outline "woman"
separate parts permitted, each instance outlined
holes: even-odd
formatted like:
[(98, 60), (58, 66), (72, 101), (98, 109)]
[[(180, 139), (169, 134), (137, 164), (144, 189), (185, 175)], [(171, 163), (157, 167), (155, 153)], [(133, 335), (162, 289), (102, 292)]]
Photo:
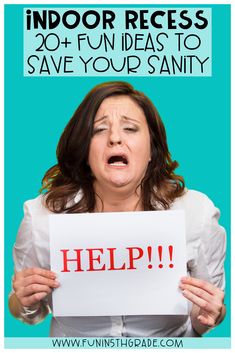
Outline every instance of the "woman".
[(183, 178), (174, 174), (178, 162), (172, 161), (168, 149), (165, 130), (158, 113), (152, 103), (144, 94), (137, 91), (126, 82), (109, 82), (97, 86), (87, 95), (76, 111), (66, 127), (60, 139), (57, 150), (58, 164), (48, 170), (43, 179), (43, 189), (47, 193), (25, 203), (25, 215), (19, 231), (14, 249), (15, 273), (13, 280), (13, 291), (9, 300), (9, 307), (14, 316), (29, 323), (36, 323), (43, 319), (51, 307), (51, 292), (59, 286), (54, 273), (50, 271), (47, 217), (51, 212), (58, 213), (141, 211), (176, 209), (184, 209), (186, 216), (187, 250), (187, 267), (189, 277), (179, 280), (182, 293), (191, 303), (191, 312), (189, 316), (144, 316), (52, 318), (51, 336), (162, 336), (199, 336), (220, 323), (225, 316), (224, 295), (224, 279), (225, 233), (223, 228), (218, 225), (219, 212), (204, 194), (185, 189)]

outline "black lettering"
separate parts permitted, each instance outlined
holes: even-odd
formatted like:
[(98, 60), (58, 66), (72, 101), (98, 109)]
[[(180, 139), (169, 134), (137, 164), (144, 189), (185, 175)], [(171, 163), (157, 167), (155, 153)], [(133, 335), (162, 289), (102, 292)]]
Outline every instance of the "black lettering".
[[(167, 59), (167, 58), (164, 54), (163, 58), (162, 63), (160, 70), (160, 74), (165, 73), (165, 72), (169, 74), (169, 75), (171, 74)], [(164, 67), (165, 65), (165, 69)]]
[[(109, 69), (110, 65), (110, 64), (109, 60), (105, 57), (99, 57), (95, 59), (93, 63), (93, 69), (97, 72), (105, 72)], [(101, 62), (100, 58), (101, 60), (102, 58), (105, 64), (106, 63), (108, 65), (104, 68), (97, 68), (96, 64), (99, 62), (97, 61)]]
[(209, 61), (209, 57), (208, 56), (205, 60), (201, 61), (197, 56), (196, 58), (200, 64), (201, 65), (200, 69), (201, 67), (201, 73), (205, 72), (204, 71), (203, 65), (207, 62), (208, 59)]
[(135, 37), (135, 48), (133, 49), (138, 50), (144, 50), (143, 46), (142, 48), (141, 46), (142, 45), (138, 44), (141, 40), (142, 42), (144, 38), (144, 34), (136, 34)]
[(83, 61), (85, 60), (80, 56), (79, 57), (84, 64), (85, 66), (85, 73), (87, 73), (87, 65), (93, 58), (94, 57), (90, 57), (87, 61)]
[(152, 14), (151, 19), (151, 23), (153, 27), (161, 29), (163, 27), (162, 24), (158, 24), (156, 21), (156, 18), (159, 16), (163, 17), (166, 14), (164, 13), (166, 12), (162, 11), (158, 10), (160, 11), (156, 11)]
[(167, 14), (168, 22), (168, 29), (175, 29), (178, 27), (175, 24), (176, 21), (174, 21), (176, 20), (172, 18), (172, 15), (176, 13), (176, 10), (169, 10)]
[(42, 12), (42, 18), (38, 11), (33, 11), (33, 17), (34, 29), (38, 29), (39, 27), (39, 23), (42, 29), (46, 29), (47, 27), (47, 20), (46, 15), (47, 17), (47, 12), (48, 11), (44, 10)]
[(156, 58), (159, 62), (160, 58), (159, 57), (155, 55), (151, 55), (150, 57), (149, 55), (148, 62), (149, 65), (152, 69), (152, 71), (148, 70), (149, 75), (150, 74), (153, 74), (155, 72), (155, 68), (151, 63), (151, 59), (154, 58)]
[[(109, 69), (110, 65), (110, 63), (108, 59), (104, 56), (100, 56), (94, 60), (93, 65), (93, 69), (97, 72), (105, 72)], [(100, 63), (102, 61), (100, 60), (101, 58), (106, 65), (107, 63), (107, 66), (103, 68), (97, 68), (96, 64)]]
[(113, 22), (115, 19), (115, 13), (112, 11), (108, 10), (104, 10), (103, 13), (103, 29), (107, 29), (107, 24), (109, 27), (109, 29), (113, 29), (114, 27)]
[(180, 62), (179, 64), (173, 55), (171, 56), (172, 62), (172, 67), (174, 76), (176, 74), (175, 67), (177, 67), (178, 71), (181, 72), (182, 72), (183, 64), (183, 60), (182, 56), (179, 58)]
[(68, 64), (73, 62), (73, 57), (71, 56), (65, 56), (64, 61), (64, 73), (71, 73), (75, 72), (73, 70), (69, 70), (67, 66)]
[(200, 20), (201, 20), (202, 24), (195, 23), (195, 27), (199, 29), (204, 29), (206, 28), (208, 24), (208, 20), (204, 17), (199, 15), (203, 14), (204, 11), (202, 10), (198, 10), (196, 13), (196, 18)]
[(162, 51), (164, 49), (164, 45), (161, 43), (160, 38), (162, 36), (166, 36), (164, 37), (168, 38), (168, 35), (166, 33), (162, 32), (163, 33), (159, 33), (156, 38), (157, 43), (162, 47), (156, 49), (159, 51)]
[[(90, 11), (86, 11), (83, 15), (82, 18), (84, 26), (89, 29), (93, 29), (97, 27), (100, 22), (100, 16), (98, 12), (93, 10), (88, 10)], [(92, 15), (95, 17), (95, 20), (93, 24), (89, 24), (88, 22), (88, 18), (91, 14)]]
[[(195, 34), (191, 34), (187, 36), (186, 36), (184, 40), (184, 45), (186, 49), (191, 50), (195, 50), (200, 47), (201, 43), (201, 41), (200, 37)], [(190, 38), (195, 38), (195, 42), (197, 41), (198, 43), (193, 46), (192, 43), (190, 47), (186, 42), (188, 42), (189, 37)]]
[(176, 36), (178, 36), (178, 49), (176, 50), (181, 51), (181, 36), (185, 33), (175, 33)]
[(183, 29), (187, 29), (191, 28), (192, 24), (192, 20), (187, 16), (185, 16), (188, 12), (188, 10), (184, 10), (180, 12), (180, 15), (181, 19), (182, 19), (187, 22), (185, 24), (183, 23), (179, 23), (179, 27)]
[(126, 62), (126, 57), (124, 57), (122, 65), (119, 69), (115, 66), (114, 65), (112, 57), (110, 60), (111, 66), (115, 72), (120, 72), (124, 69)]
[[(77, 27), (79, 25), (80, 21), (80, 16), (78, 12), (73, 10), (69, 10), (64, 13), (62, 18), (62, 22), (65, 27), (69, 29), (73, 29)], [(68, 21), (68, 16), (72, 16), (71, 15), (75, 17), (74, 22), (70, 24)]]
[(85, 37), (87, 36), (86, 33), (81, 33), (77, 35), (77, 44), (79, 52), (81, 49), (81, 43), (80, 43), (83, 39), (83, 41), (87, 39)]
[(110, 50), (114, 50), (115, 44), (115, 35), (113, 32), (112, 37), (112, 41), (110, 41), (110, 40), (106, 34), (105, 32), (103, 35), (104, 44), (106, 53), (108, 50), (108, 46), (112, 49)]
[[(136, 69), (140, 66), (141, 62), (140, 58), (136, 56), (128, 56), (127, 59), (127, 73), (129, 74), (130, 72), (135, 73), (138, 71)], [(130, 60), (132, 57), (133, 59), (136, 58), (137, 60), (137, 64), (135, 66), (131, 66), (130, 64)]]
[(126, 33), (122, 36), (122, 50), (127, 51), (129, 51), (131, 48), (133, 44), (133, 39), (131, 35), (132, 34)]
[[(51, 10), (49, 10), (48, 13), (48, 19), (49, 29), (55, 29), (53, 28), (57, 27), (60, 22), (60, 16), (58, 12)], [(53, 20), (53, 16), (55, 17), (54, 22)]]
[(132, 25), (132, 28), (135, 29), (137, 28), (137, 25), (134, 23), (137, 21), (138, 17), (137, 12), (133, 10), (127, 10), (125, 13), (125, 17), (126, 29), (130, 29), (130, 25)]
[(147, 12), (148, 14), (148, 10), (140, 10), (140, 29), (147, 29), (149, 28), (148, 24), (148, 20), (144, 18), (144, 16)]
[(26, 26), (27, 30), (30, 30), (31, 28), (31, 10), (27, 10), (26, 13)]
[(47, 59), (45, 55), (44, 55), (42, 60), (41, 67), (39, 73), (41, 74), (45, 72), (46, 73), (49, 75), (51, 74), (50, 71), (47, 61)]
[(145, 51), (150, 50), (151, 50), (155, 51), (155, 49), (151, 34), (149, 33), (147, 37), (146, 43), (145, 46)]
[(28, 65), (32, 68), (32, 71), (27, 70), (29, 71), (28, 72), (29, 74), (33, 74), (35, 72), (35, 68), (31, 63), (31, 59), (34, 58), (36, 58), (39, 62), (39, 57), (35, 55), (32, 55), (28, 57), (27, 61)]
[(98, 45), (96, 46), (95, 47), (93, 43), (91, 43), (89, 35), (87, 38), (87, 41), (89, 45), (89, 47), (93, 49), (94, 50), (99, 49), (102, 44), (103, 38), (101, 34)]
[(57, 73), (61, 72), (60, 71), (61, 63), (62, 59), (61, 55), (58, 61), (58, 63), (56, 63), (53, 57), (54, 56), (51, 56), (51, 60)]

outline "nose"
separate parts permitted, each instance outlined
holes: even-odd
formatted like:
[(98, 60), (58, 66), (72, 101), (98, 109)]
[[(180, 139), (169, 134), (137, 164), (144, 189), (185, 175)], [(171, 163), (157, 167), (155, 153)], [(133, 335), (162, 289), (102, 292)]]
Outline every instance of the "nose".
[(115, 128), (111, 129), (109, 136), (109, 140), (108, 143), (110, 146), (117, 145), (121, 145), (122, 143), (122, 137), (120, 132), (119, 129), (116, 128), (114, 129)]

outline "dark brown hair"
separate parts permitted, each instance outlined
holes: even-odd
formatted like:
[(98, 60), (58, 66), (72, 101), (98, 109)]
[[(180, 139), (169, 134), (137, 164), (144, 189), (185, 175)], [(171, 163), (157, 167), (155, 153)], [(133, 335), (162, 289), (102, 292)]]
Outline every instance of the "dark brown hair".
[[(95, 207), (95, 195), (93, 187), (93, 177), (90, 168), (87, 163), (90, 143), (93, 133), (93, 123), (97, 110), (104, 99), (111, 96), (124, 95), (129, 97), (143, 109), (149, 128), (151, 143), (151, 160), (148, 166), (145, 176), (141, 182), (141, 196), (143, 208), (145, 210), (168, 209), (175, 198), (181, 196), (184, 191), (184, 181), (182, 177), (174, 174), (174, 170), (178, 165), (177, 161), (172, 161), (168, 148), (165, 129), (161, 119), (155, 107), (149, 99), (141, 92), (137, 91), (128, 83), (119, 81), (108, 82), (95, 86), (86, 96), (75, 112), (65, 129), (59, 141), (57, 149), (57, 156), (58, 164), (49, 169), (46, 173), (42, 181), (42, 190), (46, 191), (46, 206), (52, 211), (56, 213), (62, 212), (69, 213), (92, 212)], [(74, 196), (81, 190), (81, 196), (77, 202), (74, 202)]]

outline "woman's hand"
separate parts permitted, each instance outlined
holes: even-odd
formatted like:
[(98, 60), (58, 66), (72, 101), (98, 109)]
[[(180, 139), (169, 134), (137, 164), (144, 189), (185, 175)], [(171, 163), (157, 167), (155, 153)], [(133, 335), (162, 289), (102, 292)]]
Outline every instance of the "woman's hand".
[[(207, 329), (215, 326), (223, 320), (225, 314), (224, 299), (224, 292), (220, 289), (210, 283), (203, 280), (198, 279), (190, 277), (183, 277), (181, 280), (180, 287), (184, 296), (194, 304), (191, 317), (193, 314), (192, 321), (195, 325), (195, 318), (199, 324), (206, 326)], [(202, 331), (196, 328), (195, 328), (198, 331)]]
[(58, 288), (59, 284), (56, 280), (56, 275), (51, 271), (39, 268), (29, 268), (24, 270), (23, 270), (16, 273), (13, 278), (13, 287), (16, 296), (21, 305), (27, 307), (34, 306), (32, 305), (37, 304), (52, 291), (53, 288)]

